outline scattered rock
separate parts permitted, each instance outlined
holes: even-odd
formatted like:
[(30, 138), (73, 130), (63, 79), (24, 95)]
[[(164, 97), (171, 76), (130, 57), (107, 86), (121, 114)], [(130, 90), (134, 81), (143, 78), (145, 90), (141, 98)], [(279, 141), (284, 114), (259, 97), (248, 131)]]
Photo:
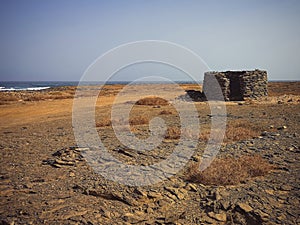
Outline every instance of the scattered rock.
[(125, 221), (130, 223), (131, 224), (141, 223), (142, 221), (146, 221), (140, 216), (142, 215), (139, 215), (131, 213), (125, 213), (123, 217)]
[(150, 198), (154, 198), (159, 199), (163, 198), (162, 194), (159, 193), (154, 191), (148, 191), (150, 192), (146, 195)]
[(75, 177), (75, 173), (74, 172), (70, 172), (69, 175), (71, 177)]
[(191, 183), (190, 182), (187, 186), (189, 190), (196, 192), (198, 191), (198, 189), (196, 185)]
[(237, 206), (245, 212), (247, 213), (253, 211), (253, 208), (249, 205), (245, 203), (238, 203)]
[(218, 221), (225, 222), (226, 222), (227, 218), (226, 213), (223, 212), (219, 213), (210, 212), (209, 211), (208, 216)]
[(260, 210), (255, 211), (255, 213), (260, 217), (263, 222), (268, 222), (270, 217), (270, 215)]
[(285, 185), (283, 185), (279, 188), (283, 191), (291, 191), (292, 190), (292, 186), (284, 184)]
[(281, 126), (276, 129), (281, 130), (287, 129), (287, 126)]
[(224, 210), (228, 210), (229, 209), (231, 205), (230, 201), (223, 200), (225, 201), (221, 201), (221, 205)]

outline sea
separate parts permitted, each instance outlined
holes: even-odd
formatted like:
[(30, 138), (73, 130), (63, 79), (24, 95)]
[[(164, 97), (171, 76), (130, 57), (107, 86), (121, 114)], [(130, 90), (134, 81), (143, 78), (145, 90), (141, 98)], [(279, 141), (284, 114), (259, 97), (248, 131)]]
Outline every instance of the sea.
[[(0, 81), (0, 91), (36, 91), (48, 89), (53, 87), (72, 86), (76, 86), (80, 83), (77, 81)], [(95, 85), (100, 85), (104, 84), (103, 82), (93, 81), (89, 82), (85, 82), (80, 84), (83, 85), (92, 86)], [(130, 83), (130, 81), (111, 81), (104, 83), (107, 84), (123, 84), (125, 85)], [(175, 83), (191, 83), (193, 82), (179, 81)], [(161, 82), (150, 82), (153, 83), (163, 83)]]
[[(36, 91), (43, 90), (55, 87), (72, 86), (76, 86), (80, 83), (77, 81), (0, 81), (0, 91)], [(103, 82), (86, 82), (82, 84), (85, 85), (96, 85), (103, 84)], [(109, 82), (109, 84), (127, 83), (125, 82)]]

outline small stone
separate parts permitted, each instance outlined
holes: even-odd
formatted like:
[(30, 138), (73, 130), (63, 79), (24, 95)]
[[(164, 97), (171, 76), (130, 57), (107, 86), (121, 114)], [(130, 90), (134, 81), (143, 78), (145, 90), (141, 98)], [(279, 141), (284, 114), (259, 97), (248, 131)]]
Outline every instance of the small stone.
[(279, 188), (283, 191), (291, 191), (292, 189), (293, 188), (289, 185), (283, 184), (285, 185), (283, 185)]
[(187, 192), (188, 191), (182, 188), (181, 189), (170, 187), (165, 187), (166, 190), (173, 195), (177, 197), (175, 198), (171, 197), (173, 196), (167, 195), (174, 200), (176, 200), (176, 198), (180, 200), (184, 199), (185, 195)]
[(194, 156), (193, 155), (192, 160), (196, 162), (200, 162), (202, 158), (201, 156)]
[(281, 126), (276, 129), (280, 130), (287, 129), (287, 126)]
[(238, 204), (239, 208), (248, 213), (249, 211), (250, 213), (253, 209), (251, 206), (245, 203), (238, 203), (237, 206)]
[(133, 223), (137, 223), (141, 221), (142, 220), (144, 220), (138, 215), (136, 215), (132, 213), (125, 213), (124, 215), (124, 219), (126, 222)]
[(283, 214), (282, 214), (276, 218), (278, 219), (276, 220), (282, 221), (286, 219), (286, 216)]
[(189, 190), (196, 192), (198, 191), (197, 186), (194, 184), (189, 184), (186, 186), (190, 189)]
[(204, 219), (203, 217), (203, 221), (206, 223), (204, 224), (216, 224), (216, 221), (213, 219), (209, 217), (204, 216), (206, 217)]
[(168, 191), (165, 195), (167, 196), (174, 201), (177, 201), (177, 197), (173, 194), (169, 192)]
[(221, 204), (224, 210), (227, 210), (230, 206), (231, 205), (229, 201), (222, 201)]
[(151, 214), (154, 212), (152, 208), (150, 207), (149, 206), (146, 210), (146, 213)]
[(270, 218), (269, 214), (266, 213), (260, 210), (257, 210), (255, 213), (259, 215), (259, 217), (263, 220), (261, 221), (265, 222), (269, 221), (269, 216)]
[(106, 218), (111, 219), (111, 213), (108, 211), (104, 210), (103, 213), (103, 214)]
[(70, 172), (69, 175), (71, 177), (75, 177), (75, 173), (74, 172)]
[(50, 165), (57, 168), (61, 168), (63, 167), (59, 164), (55, 163)]
[(168, 210), (170, 211), (166, 212), (164, 221), (166, 225), (167, 224), (177, 224), (177, 222), (180, 218), (184, 217), (184, 214), (186, 213), (182, 212), (176, 212), (176, 213), (172, 210)]
[(210, 212), (209, 211), (208, 216), (218, 221), (225, 222), (227, 219), (226, 213), (223, 212), (219, 213)]
[(179, 189), (178, 193), (176, 195), (179, 200), (183, 200), (184, 199), (187, 192), (187, 190), (186, 190), (182, 188), (183, 189)]
[(264, 191), (270, 195), (274, 195), (274, 190), (270, 189), (267, 189)]
[(230, 196), (231, 194), (227, 189), (219, 187), (219, 190), (218, 191), (220, 195), (224, 198), (226, 198)]
[(161, 199), (162, 197), (163, 196), (159, 193), (152, 191), (151, 191), (146, 195), (150, 198), (156, 198)]
[(268, 134), (268, 132), (267, 131), (263, 131), (261, 134), (261, 136), (267, 136)]
[(135, 191), (135, 193), (139, 194), (140, 196), (147, 197), (147, 192), (140, 189), (141, 188), (136, 188)]
[(55, 160), (55, 164), (62, 165), (66, 165), (73, 166), (74, 164), (74, 162), (69, 161), (65, 161), (57, 159)]
[(217, 189), (215, 193), (214, 192), (214, 197), (216, 201), (218, 201), (222, 199), (222, 198), (219, 191)]
[(27, 183), (23, 185), (24, 188), (28, 188), (29, 189), (33, 188), (34, 185), (31, 183)]

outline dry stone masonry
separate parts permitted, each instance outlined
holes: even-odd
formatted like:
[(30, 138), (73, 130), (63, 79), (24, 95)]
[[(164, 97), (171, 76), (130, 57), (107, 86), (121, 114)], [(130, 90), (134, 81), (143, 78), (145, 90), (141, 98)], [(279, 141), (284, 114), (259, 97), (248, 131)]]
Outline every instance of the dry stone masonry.
[(203, 88), (203, 92), (206, 93), (210, 92), (214, 92), (213, 88), (217, 88), (213, 84), (213, 76), (217, 80), (221, 88), (225, 101), (239, 101), (251, 98), (254, 99), (268, 95), (267, 86), (268, 81), (267, 78), (267, 72), (265, 71), (256, 69), (252, 71), (237, 71), (215, 72), (206, 72), (204, 75)]

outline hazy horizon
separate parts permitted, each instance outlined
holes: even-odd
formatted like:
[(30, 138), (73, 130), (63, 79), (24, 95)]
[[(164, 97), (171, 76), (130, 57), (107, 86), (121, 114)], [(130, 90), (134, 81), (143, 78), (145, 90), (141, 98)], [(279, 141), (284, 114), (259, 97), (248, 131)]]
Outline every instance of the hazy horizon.
[[(215, 71), (238, 70), (251, 70), (257, 69), (267, 70), (270, 81), (283, 80), (299, 80), (300, 62), (300, 28), (298, 22), (300, 18), (300, 1), (293, 0), (281, 1), (277, 0), (251, 1), (239, 1), (235, 0), (225, 1), (155, 1), (88, 1), (70, 0), (60, 1), (14, 0), (10, 1), (4, 0), (1, 5), (0, 12), (0, 26), (1, 30), (0, 45), (0, 81), (78, 81), (90, 64), (101, 55), (113, 48), (125, 43), (143, 40), (160, 40), (172, 42), (186, 47), (198, 54), (207, 64), (210, 69)], [(133, 80), (140, 76), (153, 75), (165, 75), (169, 79), (182, 81), (186, 79), (184, 74), (171, 68), (161, 67), (151, 68), (145, 65), (138, 67), (134, 66), (115, 75), (114, 79), (121, 81)]]

